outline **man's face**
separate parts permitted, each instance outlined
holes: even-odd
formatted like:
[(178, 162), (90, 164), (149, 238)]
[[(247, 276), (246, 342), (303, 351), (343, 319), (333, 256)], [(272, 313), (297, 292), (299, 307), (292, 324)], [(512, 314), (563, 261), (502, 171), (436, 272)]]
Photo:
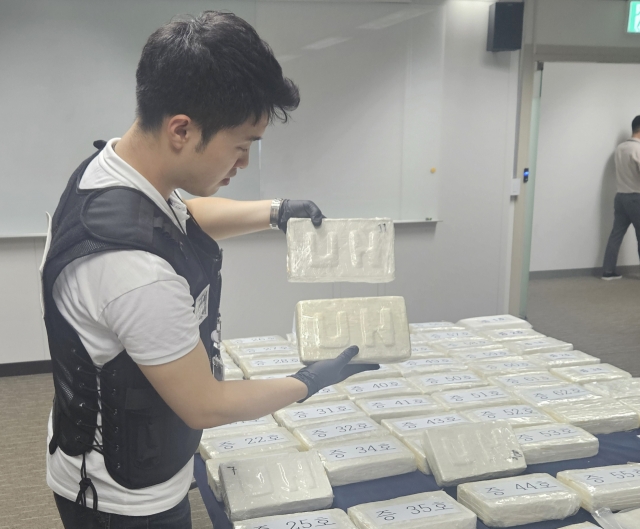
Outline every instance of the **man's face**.
[(228, 185), (239, 169), (243, 169), (249, 165), (249, 151), (252, 143), (262, 137), (268, 124), (266, 117), (254, 124), (252, 119), (237, 127), (220, 131), (214, 135), (204, 149), (197, 150), (197, 145), (190, 146), (189, 159), (180, 187), (195, 196), (209, 196), (215, 194), (220, 187)]

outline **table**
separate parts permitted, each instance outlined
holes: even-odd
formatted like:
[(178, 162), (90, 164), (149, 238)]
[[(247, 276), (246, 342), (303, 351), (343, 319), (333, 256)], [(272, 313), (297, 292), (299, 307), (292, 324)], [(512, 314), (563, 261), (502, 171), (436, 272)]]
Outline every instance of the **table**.
[[(417, 471), (412, 473), (342, 486), (334, 487), (334, 500), (333, 507), (345, 510), (349, 507), (363, 503), (392, 499), (398, 497), (423, 492), (442, 490), (436, 483), (432, 476)], [(597, 436), (601, 445), (596, 457), (527, 466), (525, 474), (540, 473), (547, 473), (554, 476), (562, 470), (575, 469), (640, 462), (640, 430), (630, 431)], [(205, 505), (215, 529), (229, 529), (234, 527), (224, 512), (223, 505), (218, 503), (207, 483), (206, 466), (200, 455), (196, 453), (194, 474)], [(561, 521), (543, 522), (518, 526), (518, 529), (557, 529), (569, 525), (588, 521), (595, 523), (590, 514), (582, 509), (576, 515)], [(443, 488), (450, 495), (456, 499), (456, 487)], [(487, 526), (478, 519), (477, 529), (487, 529)]]

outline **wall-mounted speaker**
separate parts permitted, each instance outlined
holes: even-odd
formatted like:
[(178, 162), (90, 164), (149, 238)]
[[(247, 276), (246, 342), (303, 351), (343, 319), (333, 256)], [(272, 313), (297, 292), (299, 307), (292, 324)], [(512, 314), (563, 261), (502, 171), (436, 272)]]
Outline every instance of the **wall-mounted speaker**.
[(497, 2), (490, 7), (489, 28), (487, 46), (487, 51), (512, 51), (521, 49), (524, 12), (524, 2)]

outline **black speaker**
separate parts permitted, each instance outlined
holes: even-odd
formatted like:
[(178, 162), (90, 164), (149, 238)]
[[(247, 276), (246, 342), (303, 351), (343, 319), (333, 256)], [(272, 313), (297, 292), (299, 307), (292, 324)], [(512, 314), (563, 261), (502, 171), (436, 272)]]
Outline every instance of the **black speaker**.
[(511, 51), (520, 49), (522, 40), (524, 9), (524, 2), (499, 2), (494, 4), (490, 7), (489, 28), (487, 46), (487, 51)]

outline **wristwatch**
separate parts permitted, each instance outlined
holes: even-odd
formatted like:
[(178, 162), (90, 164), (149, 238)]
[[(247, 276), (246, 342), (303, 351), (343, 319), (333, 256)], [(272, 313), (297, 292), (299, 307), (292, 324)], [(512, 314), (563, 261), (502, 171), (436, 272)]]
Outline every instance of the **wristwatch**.
[(270, 219), (269, 221), (271, 229), (279, 229), (278, 225), (279, 215), (280, 208), (284, 199), (278, 198), (272, 200), (270, 211)]

